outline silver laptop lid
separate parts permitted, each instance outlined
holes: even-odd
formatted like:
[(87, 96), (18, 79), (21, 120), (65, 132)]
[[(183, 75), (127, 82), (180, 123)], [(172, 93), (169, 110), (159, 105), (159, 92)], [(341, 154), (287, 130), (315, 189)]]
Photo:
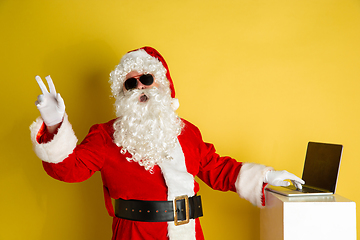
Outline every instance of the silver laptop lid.
[(309, 142), (308, 144), (306, 156), (304, 166), (302, 179), (305, 181), (306, 185), (327, 190), (333, 193), (335, 193), (336, 186), (343, 146), (336, 144), (321, 143), (315, 142)]

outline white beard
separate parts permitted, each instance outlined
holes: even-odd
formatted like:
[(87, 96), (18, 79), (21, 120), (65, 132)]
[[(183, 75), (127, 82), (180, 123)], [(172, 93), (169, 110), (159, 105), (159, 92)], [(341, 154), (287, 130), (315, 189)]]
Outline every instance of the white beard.
[[(116, 114), (118, 118), (114, 123), (114, 141), (121, 149), (122, 154), (128, 152), (133, 156), (126, 160), (133, 161), (138, 163), (146, 169), (151, 171), (154, 166), (160, 162), (171, 159), (170, 155), (171, 150), (176, 146), (177, 138), (181, 132), (183, 125), (182, 121), (171, 107), (171, 102), (172, 98), (156, 88), (151, 89), (133, 90), (126, 92), (117, 98), (115, 103), (116, 109)], [(147, 102), (139, 102), (141, 94), (145, 94), (148, 98)]]

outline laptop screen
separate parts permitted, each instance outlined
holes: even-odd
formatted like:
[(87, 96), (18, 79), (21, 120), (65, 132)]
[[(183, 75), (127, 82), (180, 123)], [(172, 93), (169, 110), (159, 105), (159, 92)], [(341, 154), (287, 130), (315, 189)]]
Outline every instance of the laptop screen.
[(343, 145), (322, 143), (310, 142), (308, 144), (304, 167), (303, 173), (302, 177), (306, 185), (324, 189), (329, 191), (335, 193), (336, 186), (339, 168), (342, 152)]

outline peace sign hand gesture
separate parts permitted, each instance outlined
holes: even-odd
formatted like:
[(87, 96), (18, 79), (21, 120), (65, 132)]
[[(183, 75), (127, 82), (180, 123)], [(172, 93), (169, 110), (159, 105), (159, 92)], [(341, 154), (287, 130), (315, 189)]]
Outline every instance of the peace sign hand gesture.
[(36, 76), (35, 78), (42, 92), (42, 94), (38, 96), (38, 98), (35, 104), (40, 112), (41, 116), (43, 120), (47, 126), (52, 126), (62, 122), (65, 112), (65, 105), (63, 100), (59, 93), (56, 93), (55, 87), (52, 80), (50, 76), (44, 77), (47, 81), (50, 93), (40, 77), (41, 76)]

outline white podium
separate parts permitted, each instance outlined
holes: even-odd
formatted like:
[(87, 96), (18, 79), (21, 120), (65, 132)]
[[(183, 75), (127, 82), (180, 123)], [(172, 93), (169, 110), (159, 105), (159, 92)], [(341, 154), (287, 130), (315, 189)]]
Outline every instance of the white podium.
[(266, 197), (266, 207), (260, 210), (260, 240), (319, 240), (323, 239), (330, 240), (357, 240), (356, 225), (356, 203), (336, 194), (328, 196), (287, 197), (267, 191), (265, 191)]

